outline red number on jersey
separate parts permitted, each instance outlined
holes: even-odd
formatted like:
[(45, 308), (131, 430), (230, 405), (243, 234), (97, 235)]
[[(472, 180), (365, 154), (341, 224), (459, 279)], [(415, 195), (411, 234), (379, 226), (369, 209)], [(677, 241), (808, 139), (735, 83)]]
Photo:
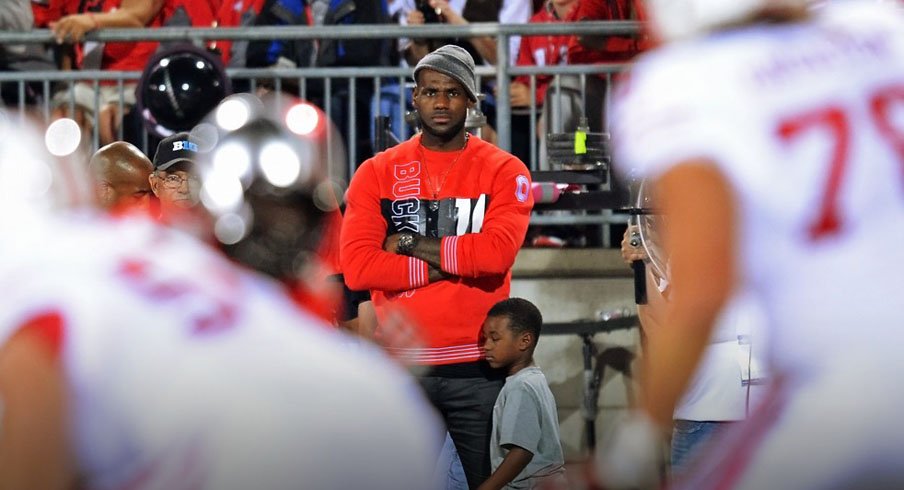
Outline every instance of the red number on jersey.
[(904, 104), (904, 85), (898, 85), (885, 88), (877, 92), (871, 100), (870, 106), (871, 114), (880, 132), (893, 146), (902, 162), (904, 162), (904, 130), (895, 127), (890, 113), (893, 103)]
[(779, 126), (779, 135), (785, 140), (789, 140), (806, 130), (817, 127), (824, 127), (830, 131), (834, 142), (828, 178), (817, 221), (810, 226), (808, 231), (811, 239), (816, 239), (822, 236), (836, 232), (840, 227), (840, 220), (837, 205), (837, 196), (848, 158), (850, 135), (850, 130), (847, 116), (841, 108), (835, 107), (828, 107), (793, 117), (786, 120)]
[[(808, 228), (810, 239), (815, 240), (838, 232), (843, 224), (838, 208), (838, 195), (844, 178), (849, 156), (849, 149), (852, 129), (845, 108), (838, 106), (830, 106), (789, 117), (778, 125), (778, 134), (785, 141), (791, 140), (803, 132), (812, 129), (823, 129), (829, 132), (834, 143), (825, 188), (816, 220)], [(904, 162), (904, 131), (895, 127), (890, 114), (894, 103), (904, 103), (904, 85), (896, 85), (880, 89), (868, 99), (871, 117), (879, 132), (897, 152), (902, 162)]]

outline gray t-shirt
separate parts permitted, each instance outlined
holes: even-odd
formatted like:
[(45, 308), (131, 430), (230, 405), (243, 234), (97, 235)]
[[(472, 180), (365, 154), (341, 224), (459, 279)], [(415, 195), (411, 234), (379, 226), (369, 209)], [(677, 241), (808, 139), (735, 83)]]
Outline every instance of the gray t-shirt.
[(493, 472), (497, 469), (508, 452), (504, 445), (516, 445), (534, 454), (532, 460), (516, 478), (504, 488), (511, 489), (531, 489), (548, 480), (564, 483), (564, 458), (560, 440), (556, 404), (545, 377), (538, 367), (532, 365), (507, 378), (494, 406), (493, 417), (493, 426), (490, 444), (490, 455)]

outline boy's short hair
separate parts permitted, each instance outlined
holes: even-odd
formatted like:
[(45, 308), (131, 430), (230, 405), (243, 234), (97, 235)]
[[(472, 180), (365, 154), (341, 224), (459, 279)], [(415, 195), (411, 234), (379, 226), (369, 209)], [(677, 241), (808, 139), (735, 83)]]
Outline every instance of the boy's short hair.
[(527, 332), (533, 334), (535, 341), (539, 338), (543, 321), (541, 312), (534, 304), (527, 300), (520, 298), (510, 298), (496, 303), (487, 314), (488, 317), (505, 317), (509, 319), (509, 328), (517, 335)]

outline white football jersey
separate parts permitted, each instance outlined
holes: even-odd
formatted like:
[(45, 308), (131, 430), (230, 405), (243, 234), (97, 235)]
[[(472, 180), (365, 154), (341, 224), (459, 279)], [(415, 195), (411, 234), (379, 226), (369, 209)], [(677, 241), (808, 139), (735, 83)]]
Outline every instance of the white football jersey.
[(53, 224), (51, 233), (26, 233), (14, 246), (8, 242), (0, 269), (0, 342), (24, 321), (47, 312), (58, 313), (64, 321), (60, 357), (69, 388), (71, 439), (87, 489), (271, 489), (432, 488), (433, 469), (443, 436), (438, 420), (413, 380), (373, 347), (349, 347), (350, 340), (292, 304), (279, 285), (235, 267), (226, 258), (190, 238), (141, 219), (127, 219), (114, 223), (85, 221)]
[(762, 300), (771, 330), (768, 334), (775, 366), (786, 369), (818, 369), (847, 352), (896, 348), (904, 338), (900, 323), (904, 292), (899, 283), (904, 275), (904, 123), (904, 23), (900, 10), (881, 5), (856, 2), (826, 5), (810, 22), (786, 25), (750, 26), (664, 47), (641, 58), (615, 92), (612, 121), (616, 163), (625, 176), (655, 178), (676, 163), (703, 157), (715, 163), (732, 186), (739, 206), (739, 265), (743, 280)]

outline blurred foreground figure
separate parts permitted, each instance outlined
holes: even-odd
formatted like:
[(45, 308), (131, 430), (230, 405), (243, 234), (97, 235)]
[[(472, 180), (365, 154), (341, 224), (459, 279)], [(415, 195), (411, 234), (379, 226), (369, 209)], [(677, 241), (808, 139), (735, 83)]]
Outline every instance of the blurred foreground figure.
[[(22, 144), (0, 146), (1, 222), (5, 231), (0, 240), (0, 288), (0, 399), (3, 407), (0, 437), (0, 489), (271, 489), (432, 488), (431, 476), (442, 434), (435, 417), (412, 380), (379, 352), (361, 345), (349, 351), (349, 341), (292, 302), (280, 283), (236, 265), (221, 254), (185, 234), (131, 214), (120, 218), (54, 213), (42, 202), (73, 203), (71, 190), (91, 187), (75, 185), (80, 174), (56, 159), (39, 156), (40, 142), (0, 121), (0, 138)], [(223, 132), (223, 144), (240, 140), (245, 128), (267, 127), (269, 138), (244, 140), (243, 151), (250, 157), (237, 192), (230, 195), (252, 230), (301, 236), (316, 232), (320, 222), (307, 205), (317, 180), (315, 148), (272, 121), (253, 116)], [(292, 271), (302, 271), (308, 242), (297, 242), (294, 249), (275, 248), (268, 253), (262, 240), (248, 253), (230, 253), (241, 265), (272, 272), (268, 257), (294, 256)], [(294, 158), (311, 171), (291, 179), (280, 169)], [(284, 178), (271, 186), (261, 168), (273, 170)], [(271, 155), (254, 141), (288, 149)], [(230, 235), (237, 246), (255, 233)], [(249, 217), (268, 216), (250, 225)], [(208, 180), (204, 188), (218, 195)], [(17, 187), (6, 184), (18, 175)]]
[(807, 0), (649, 0), (647, 4), (653, 30), (667, 44), (640, 59), (614, 96), (613, 133), (617, 159), (626, 175), (634, 172), (652, 182), (658, 204), (669, 223), (664, 237), (670, 260), (672, 292), (661, 335), (649, 339), (643, 375), (641, 408), (598, 455), (597, 473), (606, 487), (637, 486), (644, 466), (653, 459), (645, 451), (670, 425), (673, 410), (704, 350), (716, 317), (734, 290), (747, 287), (762, 300), (769, 322), (770, 355), (777, 382), (774, 390), (745, 424), (724, 436), (713, 452), (701, 454), (687, 481), (675, 482), (678, 488), (901, 488), (904, 483), (900, 455), (904, 449), (904, 432), (898, 420), (904, 409), (904, 393), (888, 384), (904, 375), (904, 359), (899, 352), (904, 333), (900, 327), (904, 257), (900, 244), (904, 238), (904, 19), (896, 8), (864, 2), (831, 3), (816, 12), (807, 11)]

